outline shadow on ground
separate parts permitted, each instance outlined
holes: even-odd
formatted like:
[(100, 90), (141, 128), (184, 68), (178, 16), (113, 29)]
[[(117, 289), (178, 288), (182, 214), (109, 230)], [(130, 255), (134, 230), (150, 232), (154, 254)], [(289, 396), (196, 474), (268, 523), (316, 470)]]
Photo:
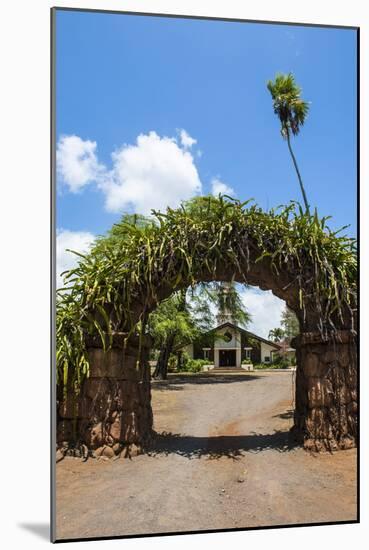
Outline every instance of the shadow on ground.
[(290, 419), (294, 417), (294, 410), (292, 409), (290, 409), (280, 414), (274, 415), (273, 418)]
[(279, 452), (288, 452), (300, 446), (293, 439), (289, 431), (277, 431), (272, 434), (261, 434), (253, 433), (249, 435), (241, 436), (222, 436), (204, 437), (184, 436), (180, 434), (176, 434), (164, 432), (156, 434), (148, 454), (152, 456), (162, 455), (177, 454), (189, 458), (199, 458), (204, 456), (211, 459), (217, 459), (223, 456), (236, 460), (248, 452), (259, 452), (269, 449), (277, 450)]
[(45, 523), (22, 523), (18, 524), (18, 526), (23, 529), (28, 531), (36, 535), (40, 538), (49, 541), (50, 539), (50, 529), (49, 524)]
[(207, 374), (206, 373), (199, 375), (172, 375), (166, 380), (152, 380), (152, 388), (159, 390), (182, 390), (184, 385), (193, 384), (201, 385), (206, 384), (226, 384), (238, 382), (243, 382), (261, 379), (265, 377), (261, 375), (256, 376), (248, 374)]

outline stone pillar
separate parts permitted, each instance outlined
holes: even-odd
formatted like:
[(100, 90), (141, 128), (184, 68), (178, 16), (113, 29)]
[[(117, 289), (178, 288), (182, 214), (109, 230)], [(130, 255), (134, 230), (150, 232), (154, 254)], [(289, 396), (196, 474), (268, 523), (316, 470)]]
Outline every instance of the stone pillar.
[(148, 361), (149, 343), (144, 341), (141, 346), (141, 353), (139, 358), (139, 343), (137, 338), (131, 338), (124, 350), (124, 334), (115, 333), (111, 349), (105, 353), (97, 340), (88, 342), (88, 351), (90, 366), (89, 376), (84, 382), (77, 399), (71, 390), (58, 406), (58, 445), (66, 447), (66, 443), (74, 445), (86, 445), (88, 449), (94, 450), (97, 455), (113, 456), (122, 452), (128, 454), (141, 452), (151, 438), (153, 421), (151, 406), (150, 373)]
[(345, 449), (356, 446), (357, 438), (357, 348), (355, 335), (349, 331), (338, 331), (331, 340), (324, 340), (319, 333), (303, 333), (295, 338), (292, 345), (296, 348), (297, 367), (296, 374), (296, 403), (293, 432), (299, 441), (303, 442), (305, 448), (313, 450), (330, 450)]
[(218, 368), (219, 366), (219, 349), (215, 348), (214, 349), (214, 368)]
[(237, 348), (236, 351), (236, 367), (239, 368), (241, 367), (241, 348)]

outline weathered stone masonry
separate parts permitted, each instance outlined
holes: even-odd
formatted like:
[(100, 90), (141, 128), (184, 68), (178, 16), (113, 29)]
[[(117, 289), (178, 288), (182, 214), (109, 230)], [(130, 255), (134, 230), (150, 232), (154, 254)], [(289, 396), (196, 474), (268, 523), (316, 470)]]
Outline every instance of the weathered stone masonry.
[(88, 352), (90, 364), (90, 374), (83, 384), (80, 395), (76, 398), (71, 390), (65, 399), (60, 399), (58, 410), (59, 419), (57, 437), (59, 447), (65, 447), (71, 443), (78, 446), (84, 444), (97, 455), (102, 454), (109, 456), (119, 454), (122, 450), (139, 453), (150, 440), (153, 422), (151, 405), (150, 374), (147, 362), (149, 350), (148, 339), (142, 340), (141, 349), (137, 338), (131, 337), (125, 349), (124, 340), (127, 334), (115, 332), (111, 349), (105, 352), (97, 338), (88, 341)]
[[(350, 312), (345, 312), (345, 321), (337, 320), (336, 325), (343, 330), (333, 331), (331, 337), (324, 339), (316, 329), (319, 324), (319, 313), (313, 300), (308, 306), (304, 316), (299, 308), (299, 290), (294, 275), (286, 271), (275, 274), (267, 260), (255, 261), (261, 251), (256, 250), (248, 265), (243, 265), (249, 284), (254, 284), (265, 290), (272, 290), (275, 295), (286, 301), (287, 305), (295, 311), (300, 320), (301, 332), (294, 342), (297, 360), (295, 409), (293, 434), (307, 449), (320, 450), (346, 449), (357, 444), (357, 346), (355, 333), (346, 328), (352, 326)], [(58, 387), (58, 421), (57, 438), (59, 447), (85, 445), (96, 453), (111, 456), (118, 454), (124, 449), (124, 454), (138, 453), (149, 444), (153, 433), (153, 419), (151, 406), (149, 357), (150, 341), (145, 337), (140, 343), (137, 337), (130, 336), (125, 348), (124, 343), (127, 333), (115, 332), (111, 349), (104, 353), (99, 337), (87, 339), (91, 375), (84, 381), (79, 397), (75, 398), (73, 388), (67, 388), (67, 398), (63, 394), (63, 387)], [(244, 282), (242, 271), (234, 272), (234, 267), (221, 265), (216, 273), (202, 272), (197, 279), (204, 281), (216, 280)], [(163, 287), (158, 286), (157, 293), (160, 301), (170, 296), (174, 290), (163, 281)], [(137, 321), (143, 308), (138, 299), (133, 311)], [(191, 281), (183, 281), (183, 286), (189, 285)]]
[[(141, 342), (141, 360), (139, 361), (139, 343), (137, 338), (131, 338), (125, 350), (123, 344), (126, 334), (115, 334), (112, 348), (106, 352), (100, 347), (98, 339), (89, 341), (90, 376), (84, 382), (80, 396), (76, 399), (72, 391), (68, 393), (66, 399), (61, 399), (58, 408), (58, 446), (62, 447), (73, 442), (77, 445), (84, 444), (97, 455), (113, 456), (122, 452), (126, 455), (140, 453), (150, 443), (153, 432), (153, 419), (151, 406), (150, 375), (148, 360), (150, 342), (146, 339)], [(314, 451), (345, 449), (356, 446), (357, 436), (357, 351), (355, 335), (349, 331), (339, 331), (333, 340), (324, 340), (318, 332), (302, 333), (293, 340), (297, 355), (296, 388), (296, 405), (292, 433), (306, 448)]]
[(324, 340), (318, 332), (303, 333), (294, 339), (293, 344), (296, 348), (298, 368), (296, 374), (296, 405), (293, 431), (306, 448), (314, 450), (329, 450), (344, 449), (356, 446), (357, 434), (357, 350), (355, 334), (349, 331), (338, 331), (333, 340)]

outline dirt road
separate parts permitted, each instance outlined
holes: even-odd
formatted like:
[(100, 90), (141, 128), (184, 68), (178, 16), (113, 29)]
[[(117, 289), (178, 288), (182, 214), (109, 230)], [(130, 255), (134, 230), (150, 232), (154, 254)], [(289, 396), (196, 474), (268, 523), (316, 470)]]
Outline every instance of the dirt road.
[(57, 539), (198, 530), (356, 520), (356, 450), (351, 450), (330, 454), (312, 455), (288, 443), (288, 431), (292, 423), (292, 374), (287, 372), (237, 375), (216, 376), (212, 375), (172, 377), (169, 381), (153, 383), (153, 405), (156, 431), (162, 433), (151, 455), (113, 461), (90, 459), (85, 463), (73, 458), (66, 458), (57, 465)]

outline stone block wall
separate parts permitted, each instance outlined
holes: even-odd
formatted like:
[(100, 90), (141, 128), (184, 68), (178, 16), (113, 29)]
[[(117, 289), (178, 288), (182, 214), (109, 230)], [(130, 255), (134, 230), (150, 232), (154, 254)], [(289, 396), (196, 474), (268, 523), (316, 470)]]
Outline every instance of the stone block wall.
[[(113, 456), (124, 451), (123, 456), (141, 453), (150, 442), (153, 432), (153, 420), (151, 404), (149, 357), (150, 342), (143, 341), (140, 349), (138, 339), (131, 338), (125, 349), (123, 345), (124, 337), (115, 335), (111, 350), (104, 352), (96, 341), (89, 342), (90, 376), (84, 382), (78, 397), (70, 390), (65, 399), (59, 395), (57, 440), (59, 448), (84, 446), (98, 455)], [(297, 366), (296, 375), (296, 398), (293, 434), (306, 448), (314, 451), (344, 449), (357, 446), (357, 349), (355, 335), (348, 331), (338, 331), (333, 339), (325, 340), (316, 332), (301, 333), (292, 344), (296, 349)]]
[(103, 453), (107, 456), (120, 453), (122, 450), (139, 453), (150, 440), (153, 422), (151, 404), (150, 379), (150, 371), (148, 363), (149, 342), (142, 342), (140, 358), (138, 338), (131, 338), (124, 350), (124, 334), (120, 338), (115, 334), (112, 348), (106, 352), (98, 346), (98, 342), (90, 341), (88, 347), (90, 370), (89, 376), (83, 383), (80, 394), (77, 398), (71, 390), (66, 397), (58, 401), (58, 419), (57, 442), (60, 448), (72, 445), (84, 445), (98, 455)]
[(332, 340), (324, 340), (319, 333), (303, 333), (294, 340), (293, 344), (296, 349), (297, 364), (296, 379), (296, 400), (295, 419), (293, 431), (306, 448), (314, 450), (329, 450), (344, 449), (356, 446), (357, 440), (357, 351), (355, 335), (349, 331), (339, 331)]

